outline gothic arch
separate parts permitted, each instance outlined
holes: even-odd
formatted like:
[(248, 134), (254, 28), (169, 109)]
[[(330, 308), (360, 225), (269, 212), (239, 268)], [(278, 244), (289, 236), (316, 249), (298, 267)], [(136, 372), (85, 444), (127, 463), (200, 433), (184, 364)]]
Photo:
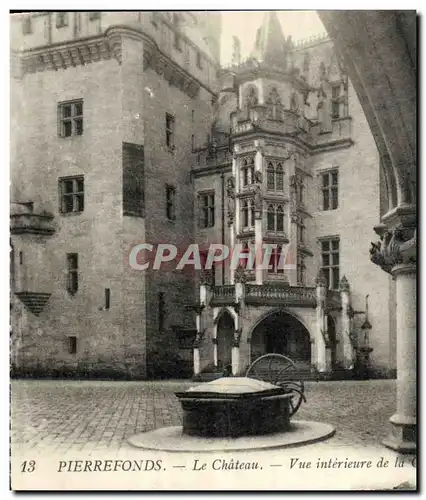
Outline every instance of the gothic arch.
[(275, 308), (270, 308), (259, 316), (248, 332), (247, 341), (250, 342), (252, 337), (253, 332), (265, 319), (274, 314), (280, 313), (287, 314), (293, 317), (300, 322), (303, 327), (308, 331), (312, 343), (315, 338), (315, 334), (310, 331), (310, 329), (302, 317), (297, 313), (285, 307), (273, 307)]
[(220, 308), (216, 311), (214, 311), (214, 319), (213, 321), (215, 325), (217, 325), (221, 319), (222, 316), (226, 313), (230, 314), (234, 321), (234, 326), (237, 318), (237, 314), (233, 308), (228, 306), (225, 306)]

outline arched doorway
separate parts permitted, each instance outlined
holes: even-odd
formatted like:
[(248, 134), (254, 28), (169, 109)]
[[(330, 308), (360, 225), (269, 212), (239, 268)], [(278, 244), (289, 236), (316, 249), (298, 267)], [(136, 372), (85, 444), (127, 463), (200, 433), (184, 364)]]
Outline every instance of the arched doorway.
[(254, 329), (251, 338), (251, 361), (262, 355), (270, 353), (275, 353), (282, 354), (290, 358), (294, 361), (299, 361), (305, 363), (311, 363), (311, 352), (310, 335), (308, 331), (304, 326), (297, 318), (290, 314), (282, 311), (278, 311), (270, 314), (259, 323)]
[(217, 343), (218, 363), (218, 367), (226, 367), (232, 364), (232, 348), (234, 336), (235, 326), (234, 320), (231, 314), (226, 310), (221, 316), (218, 322), (217, 327)]

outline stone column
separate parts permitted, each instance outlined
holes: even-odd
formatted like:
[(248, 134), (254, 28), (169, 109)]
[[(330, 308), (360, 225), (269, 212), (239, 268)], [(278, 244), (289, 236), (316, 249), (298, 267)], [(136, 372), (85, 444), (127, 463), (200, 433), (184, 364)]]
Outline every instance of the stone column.
[(263, 156), (262, 145), (260, 141), (255, 141), (256, 152), (255, 159), (255, 181), (256, 185), (255, 190), (255, 247), (256, 251), (255, 268), (255, 276), (256, 284), (261, 285), (263, 282), (263, 270), (261, 266), (263, 258), (262, 253), (263, 231), (262, 223), (263, 215)]
[(351, 313), (350, 311), (351, 305), (350, 286), (346, 276), (343, 276), (340, 282), (340, 289), (342, 309), (341, 314), (342, 333), (343, 343), (343, 358), (342, 362), (344, 370), (352, 370), (354, 366), (354, 354), (351, 339)]
[(215, 321), (213, 328), (213, 335), (212, 339), (213, 347), (213, 362), (215, 367), (219, 366), (218, 365), (218, 347), (217, 328), (217, 324)]
[[(232, 262), (232, 252), (234, 251), (236, 239), (236, 234), (238, 230), (240, 217), (239, 216), (239, 201), (236, 195), (240, 189), (240, 173), (238, 167), (238, 162), (236, 154), (233, 154), (232, 169), (232, 175), (228, 180), (228, 187), (227, 191), (228, 201), (228, 217), (229, 235), (230, 257)], [(234, 284), (234, 275), (235, 271), (231, 265), (230, 267), (230, 283)]]
[(396, 413), (390, 418), (391, 428), (391, 435), (384, 441), (385, 445), (400, 452), (415, 452), (416, 446), (416, 353), (416, 265), (407, 263), (397, 265), (391, 270), (396, 282), (396, 300), (397, 304), (396, 315), (397, 337), (397, 402)]
[(196, 314), (196, 336), (195, 341), (193, 347), (193, 365), (194, 375), (198, 375), (200, 372), (200, 346), (203, 332), (201, 326), (201, 318), (202, 310), (204, 309), (204, 305), (199, 305), (194, 307)]
[(401, 218), (404, 225), (397, 226), (392, 230), (384, 230), (380, 229), (381, 241), (372, 245), (370, 252), (371, 260), (393, 276), (396, 282), (396, 316), (397, 338), (397, 390), (396, 413), (390, 417), (391, 430), (390, 435), (382, 442), (387, 446), (401, 453), (415, 453), (417, 444), (416, 403), (416, 279), (416, 250), (417, 244), (415, 222), (407, 223), (408, 217), (403, 217), (408, 210), (396, 209), (396, 215), (384, 216), (382, 222), (390, 224), (398, 215), (398, 211), (402, 212)]
[(316, 346), (315, 353), (316, 367), (318, 371), (322, 373), (327, 371), (327, 361), (325, 335), (326, 328), (325, 321), (325, 310), (326, 290), (327, 282), (321, 269), (316, 277), (316, 294), (317, 298), (316, 317), (317, 333), (316, 331), (315, 346)]

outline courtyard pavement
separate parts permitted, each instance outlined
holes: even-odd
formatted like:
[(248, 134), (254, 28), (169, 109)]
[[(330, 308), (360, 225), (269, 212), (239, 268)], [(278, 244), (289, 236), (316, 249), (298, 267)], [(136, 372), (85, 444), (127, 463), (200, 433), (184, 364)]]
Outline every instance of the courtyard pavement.
[[(36, 380), (13, 380), (11, 384), (11, 442), (13, 450), (52, 451), (63, 453), (74, 451), (96, 451), (101, 450), (120, 451), (131, 448), (126, 440), (133, 435), (161, 427), (182, 425), (182, 411), (174, 392), (184, 390), (195, 383), (188, 381), (156, 381), (152, 382)], [(389, 428), (387, 422), (395, 410), (396, 384), (395, 380), (374, 380), (366, 381), (306, 382), (306, 401), (294, 418), (328, 423), (336, 427), (336, 435), (326, 442), (333, 446), (370, 447), (381, 447), (381, 440), (387, 435)]]

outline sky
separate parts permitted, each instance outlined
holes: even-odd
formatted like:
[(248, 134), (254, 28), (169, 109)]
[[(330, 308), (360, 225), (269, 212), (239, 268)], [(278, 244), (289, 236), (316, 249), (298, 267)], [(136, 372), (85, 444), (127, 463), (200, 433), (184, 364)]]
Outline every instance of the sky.
[[(264, 11), (253, 11), (249, 12), (237, 11), (222, 11), (222, 41), (221, 62), (222, 66), (231, 63), (232, 55), (232, 36), (236, 36), (240, 39), (241, 45), (241, 55), (242, 59), (248, 57), (253, 47), (257, 28), (261, 25), (264, 15)], [(325, 29), (316, 12), (317, 11), (278, 11), (277, 14), (282, 26), (283, 32), (285, 37), (291, 36), (294, 41), (304, 39), (314, 35), (324, 33)]]

